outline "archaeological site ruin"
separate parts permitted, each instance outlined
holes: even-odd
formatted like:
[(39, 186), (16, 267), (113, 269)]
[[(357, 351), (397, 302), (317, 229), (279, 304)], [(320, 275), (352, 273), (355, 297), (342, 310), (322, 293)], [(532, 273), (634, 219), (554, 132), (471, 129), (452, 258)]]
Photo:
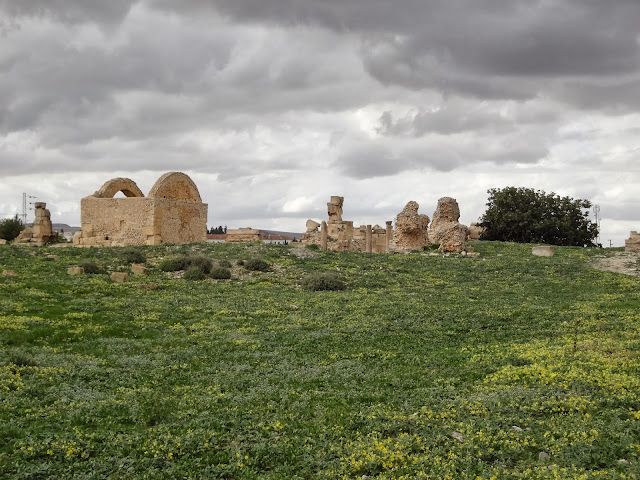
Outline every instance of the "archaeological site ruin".
[(397, 216), (395, 230), (392, 221), (385, 221), (385, 227), (366, 225), (354, 226), (353, 221), (347, 221), (342, 219), (344, 197), (332, 196), (327, 205), (328, 221), (319, 222), (309, 219), (306, 223), (306, 231), (301, 238), (301, 243), (318, 245), (322, 250), (364, 252), (407, 252), (420, 250), (433, 243), (439, 243), (441, 253), (458, 253), (464, 251), (469, 229), (458, 222), (460, 214), (459, 207), (456, 200), (450, 197), (441, 197), (434, 215), (434, 220), (429, 228), (430, 219), (427, 215), (418, 213), (419, 206), (417, 202), (411, 200)]
[(42, 246), (57, 237), (57, 234), (54, 234), (52, 230), (52, 225), (50, 217), (50, 211), (46, 207), (46, 203), (42, 202), (35, 202), (34, 205), (35, 218), (32, 226), (28, 227), (21, 231), (15, 241), (16, 243), (23, 244), (28, 244), (36, 246)]
[(636, 231), (630, 231), (630, 238), (625, 240), (625, 252), (640, 252), (640, 234)]
[[(145, 197), (133, 180), (126, 178), (115, 178), (108, 181), (97, 191), (81, 200), (81, 222), (82, 230), (75, 235), (73, 241), (76, 246), (109, 246), (154, 245), (165, 243), (173, 243), (180, 244), (206, 241), (207, 205), (203, 203), (197, 187), (190, 177), (180, 172), (169, 172), (160, 177)], [(123, 192), (125, 198), (113, 198), (119, 192)]]

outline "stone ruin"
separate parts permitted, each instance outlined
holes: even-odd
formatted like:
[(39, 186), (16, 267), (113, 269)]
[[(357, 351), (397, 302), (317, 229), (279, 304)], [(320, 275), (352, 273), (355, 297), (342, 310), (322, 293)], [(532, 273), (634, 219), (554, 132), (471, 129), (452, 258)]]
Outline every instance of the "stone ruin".
[(429, 238), (432, 243), (439, 243), (441, 253), (458, 253), (465, 250), (465, 245), (469, 230), (467, 226), (459, 223), (460, 212), (458, 204), (454, 198), (448, 197), (443, 197), (438, 200), (437, 208), (433, 215), (433, 219), (429, 231)]
[(406, 252), (420, 250), (433, 243), (440, 243), (440, 251), (444, 253), (458, 253), (464, 251), (468, 228), (458, 222), (460, 214), (458, 205), (455, 199), (448, 197), (441, 198), (434, 214), (434, 219), (429, 230), (429, 216), (418, 213), (419, 204), (411, 200), (396, 217), (396, 227), (394, 231), (391, 221), (386, 221), (386, 227), (365, 225), (354, 228), (353, 222), (342, 220), (344, 197), (333, 196), (327, 204), (328, 220), (320, 223), (310, 219), (306, 223), (306, 231), (301, 238), (302, 244), (316, 244), (323, 250), (365, 252)]
[(630, 231), (630, 238), (625, 240), (625, 252), (640, 252), (640, 236), (637, 231)]
[(342, 219), (344, 197), (333, 196), (327, 204), (328, 222), (324, 221), (320, 223), (309, 219), (306, 224), (306, 231), (301, 238), (302, 244), (318, 244), (322, 250), (362, 252), (389, 252), (389, 246), (392, 235), (392, 221), (386, 221), (386, 227), (366, 225), (354, 226), (353, 221), (346, 221)]
[[(203, 203), (196, 185), (187, 174), (176, 172), (169, 172), (160, 177), (145, 197), (133, 180), (126, 178), (115, 178), (108, 181), (97, 191), (81, 200), (81, 218), (82, 230), (74, 235), (73, 241), (75, 246), (109, 246), (154, 245), (165, 243), (181, 244), (206, 241), (207, 205)], [(113, 198), (119, 192), (123, 192), (126, 198)]]
[(390, 251), (395, 251), (406, 252), (414, 250), (422, 250), (424, 246), (429, 245), (432, 243), (429, 239), (428, 232), (429, 218), (427, 215), (418, 213), (419, 205), (416, 201), (410, 201), (396, 217), (396, 227), (393, 233), (393, 238), (390, 247)]
[(228, 229), (226, 233), (226, 242), (230, 243), (249, 242), (255, 242), (261, 240), (260, 230), (249, 227), (243, 227), (245, 228), (233, 229)]
[(15, 243), (28, 244), (37, 246), (41, 246), (53, 240), (58, 236), (54, 234), (50, 217), (50, 211), (46, 207), (46, 202), (34, 202), (35, 219), (31, 227), (28, 227), (20, 232), (19, 236), (15, 239)]
[(469, 231), (467, 239), (469, 241), (476, 241), (480, 240), (481, 237), (485, 230), (483, 226), (478, 223), (473, 222), (469, 227)]

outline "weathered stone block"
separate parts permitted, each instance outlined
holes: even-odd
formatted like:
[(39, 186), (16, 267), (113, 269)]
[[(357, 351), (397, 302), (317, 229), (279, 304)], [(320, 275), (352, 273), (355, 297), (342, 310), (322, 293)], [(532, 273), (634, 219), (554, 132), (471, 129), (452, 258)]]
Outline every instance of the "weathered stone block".
[(536, 246), (532, 248), (532, 253), (534, 256), (545, 257), (552, 257), (554, 254), (554, 247), (552, 246)]
[(70, 275), (80, 275), (84, 274), (84, 267), (74, 266), (73, 267), (69, 267), (66, 272)]
[(113, 281), (117, 283), (124, 283), (129, 281), (129, 277), (128, 273), (124, 272), (113, 272), (110, 277), (111, 277), (112, 281)]
[(14, 277), (17, 276), (16, 272), (15, 272), (11, 270), (3, 270), (2, 276), (10, 276)]
[(144, 275), (147, 273), (147, 269), (144, 265), (140, 264), (133, 263), (132, 265), (131, 263), (131, 269), (133, 274)]

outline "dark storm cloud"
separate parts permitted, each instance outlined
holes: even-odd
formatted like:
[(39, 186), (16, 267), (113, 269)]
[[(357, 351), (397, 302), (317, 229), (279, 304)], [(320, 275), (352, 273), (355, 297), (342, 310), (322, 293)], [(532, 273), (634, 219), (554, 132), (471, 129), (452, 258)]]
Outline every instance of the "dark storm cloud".
[(109, 0), (105, 1), (99, 0), (0, 0), (0, 11), (4, 11), (7, 16), (20, 16), (49, 17), (65, 23), (76, 23), (93, 22), (105, 25), (117, 23), (125, 17), (134, 1), (130, 0)]

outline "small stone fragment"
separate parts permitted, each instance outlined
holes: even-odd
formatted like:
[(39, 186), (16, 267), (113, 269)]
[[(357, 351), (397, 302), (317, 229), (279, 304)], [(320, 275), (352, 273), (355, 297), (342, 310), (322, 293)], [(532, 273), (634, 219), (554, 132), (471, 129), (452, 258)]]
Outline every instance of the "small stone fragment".
[(456, 431), (455, 431), (450, 434), (451, 437), (460, 442), (464, 442), (465, 439), (463, 435), (460, 433)]
[(554, 247), (552, 246), (536, 246), (532, 248), (532, 253), (534, 256), (545, 257), (552, 257), (554, 254)]
[(3, 272), (3, 276), (10, 276), (14, 277), (17, 276), (17, 273), (11, 270), (4, 270)]
[(133, 274), (144, 275), (147, 273), (147, 269), (144, 265), (140, 264), (133, 263), (132, 265), (131, 263), (131, 270)]
[(516, 425), (514, 425), (510, 428), (513, 428), (511, 429), (517, 432), (522, 432), (523, 430), (522, 428)]
[(538, 458), (540, 461), (544, 461), (548, 459), (549, 458), (549, 454), (546, 452), (540, 452)]
[(66, 272), (70, 275), (80, 275), (84, 274), (84, 267), (74, 266), (73, 267), (69, 267)]
[(124, 283), (129, 281), (129, 277), (128, 273), (124, 272), (113, 272), (111, 275), (112, 282), (113, 281), (117, 283)]

